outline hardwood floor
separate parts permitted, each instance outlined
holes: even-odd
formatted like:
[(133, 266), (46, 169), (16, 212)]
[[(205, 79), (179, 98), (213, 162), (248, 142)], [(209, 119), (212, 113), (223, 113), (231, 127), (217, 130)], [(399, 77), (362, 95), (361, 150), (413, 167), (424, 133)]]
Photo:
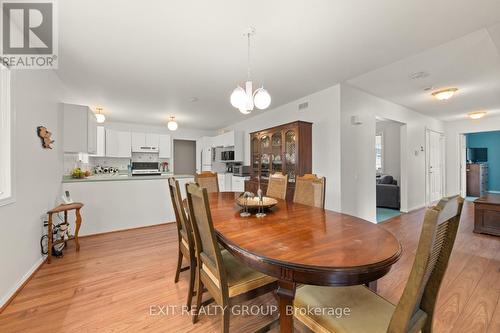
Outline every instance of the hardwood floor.
[[(181, 273), (179, 284), (173, 283), (177, 256), (175, 224), (146, 228), (82, 238), (80, 242), (81, 252), (74, 253), (74, 245), (70, 244), (63, 259), (54, 259), (50, 265), (45, 264), (5, 310), (0, 315), (0, 332), (204, 332), (219, 332), (221, 316), (217, 315), (200, 315), (200, 321), (194, 326), (189, 315), (182, 315), (179, 308), (173, 315), (164, 315), (167, 305), (184, 306), (187, 292), (188, 272)], [(500, 332), (500, 237), (473, 234), (472, 203), (466, 202), (458, 236), (438, 300), (434, 324), (435, 332)], [(403, 245), (403, 256), (387, 276), (379, 281), (379, 293), (393, 302), (397, 302), (405, 285), (414, 256), (424, 210), (397, 217), (381, 224), (396, 235)], [(249, 315), (232, 316), (231, 321), (231, 332), (249, 332), (275, 317), (276, 313), (263, 318)], [(262, 304), (276, 305), (273, 296), (265, 295), (245, 305)]]

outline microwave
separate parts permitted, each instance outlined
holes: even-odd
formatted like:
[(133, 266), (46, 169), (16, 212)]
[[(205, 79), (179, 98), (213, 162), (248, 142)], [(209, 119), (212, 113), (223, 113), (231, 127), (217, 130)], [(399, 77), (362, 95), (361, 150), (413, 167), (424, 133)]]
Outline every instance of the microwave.
[(221, 160), (224, 161), (234, 161), (234, 155), (235, 157), (234, 151), (222, 151), (221, 154)]
[(234, 165), (233, 168), (233, 175), (238, 176), (248, 176), (250, 173), (250, 166), (236, 165)]

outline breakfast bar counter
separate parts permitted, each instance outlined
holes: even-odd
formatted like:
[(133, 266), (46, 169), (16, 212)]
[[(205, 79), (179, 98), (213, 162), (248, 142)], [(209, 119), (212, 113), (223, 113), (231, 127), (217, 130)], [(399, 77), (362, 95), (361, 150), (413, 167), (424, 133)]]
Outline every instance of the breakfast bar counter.
[(65, 178), (62, 182), (62, 193), (69, 190), (72, 201), (85, 203), (85, 210), (82, 210), (82, 217), (85, 222), (80, 231), (80, 236), (122, 230), (171, 222), (175, 222), (175, 215), (172, 205), (168, 184), (168, 178), (173, 176), (180, 181), (181, 189), (181, 195), (185, 197), (185, 184), (194, 180), (194, 176), (165, 174), (156, 176), (103, 175), (99, 175), (82, 179)]

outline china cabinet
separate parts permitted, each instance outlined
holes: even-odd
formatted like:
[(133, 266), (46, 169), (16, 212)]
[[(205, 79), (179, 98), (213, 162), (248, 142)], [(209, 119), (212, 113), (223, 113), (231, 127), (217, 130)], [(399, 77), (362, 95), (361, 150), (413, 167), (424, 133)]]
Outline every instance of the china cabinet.
[(250, 133), (251, 157), (251, 179), (245, 182), (245, 190), (256, 193), (259, 185), (259, 177), (262, 190), (266, 192), (269, 175), (273, 173), (280, 172), (288, 175), (289, 182), (288, 186), (286, 199), (292, 201), (295, 187), (295, 178), (302, 175), (312, 172), (312, 123), (301, 121), (294, 122), (263, 130), (256, 132)]

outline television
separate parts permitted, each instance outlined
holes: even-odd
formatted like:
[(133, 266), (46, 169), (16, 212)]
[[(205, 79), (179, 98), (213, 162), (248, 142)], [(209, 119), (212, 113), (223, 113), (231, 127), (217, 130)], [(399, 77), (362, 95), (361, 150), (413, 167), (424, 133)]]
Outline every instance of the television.
[(468, 148), (467, 151), (467, 161), (475, 163), (480, 163), (489, 161), (488, 160), (488, 154), (487, 148)]

